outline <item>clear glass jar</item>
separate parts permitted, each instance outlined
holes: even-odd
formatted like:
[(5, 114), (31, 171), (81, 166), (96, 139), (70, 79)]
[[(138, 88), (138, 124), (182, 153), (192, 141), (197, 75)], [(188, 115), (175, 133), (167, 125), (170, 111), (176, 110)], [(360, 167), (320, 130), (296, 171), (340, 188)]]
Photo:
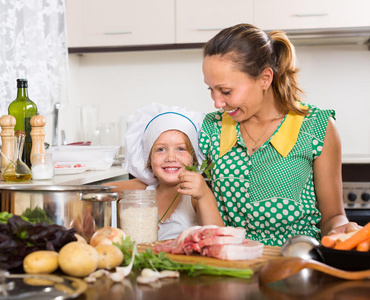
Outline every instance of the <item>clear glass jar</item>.
[(48, 180), (53, 179), (54, 175), (54, 166), (52, 160), (52, 153), (34, 153), (33, 156), (33, 163), (31, 168), (32, 172), (32, 179), (35, 180)]
[(118, 203), (118, 217), (117, 219), (119, 228), (123, 230), (127, 236), (130, 236), (131, 240), (139, 244), (142, 243), (149, 243), (157, 241), (158, 237), (158, 207), (156, 199), (156, 190), (126, 190), (121, 192), (121, 199)]
[(13, 160), (9, 159), (7, 160), (10, 162), (3, 172), (4, 179), (8, 182), (27, 182), (31, 179), (32, 175), (31, 171), (27, 165), (22, 161), (22, 152), (24, 144), (25, 139), (25, 135), (24, 131), (17, 130), (15, 133), (14, 139)]

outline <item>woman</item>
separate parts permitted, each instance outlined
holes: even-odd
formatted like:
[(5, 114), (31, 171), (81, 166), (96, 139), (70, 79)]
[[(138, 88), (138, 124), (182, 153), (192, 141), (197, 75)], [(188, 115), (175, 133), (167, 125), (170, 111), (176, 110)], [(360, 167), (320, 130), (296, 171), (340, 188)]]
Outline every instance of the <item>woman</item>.
[(205, 45), (203, 67), (204, 81), (209, 87), (214, 104), (219, 111), (208, 114), (203, 122), (200, 139), (200, 146), (205, 156), (216, 164), (212, 172), (212, 186), (224, 223), (228, 226), (239, 226), (247, 228), (247, 238), (260, 241), (268, 245), (280, 246), (290, 237), (296, 235), (308, 235), (320, 239), (321, 235), (337, 232), (346, 232), (359, 228), (357, 224), (348, 222), (343, 208), (341, 176), (341, 145), (338, 133), (334, 123), (335, 114), (334, 110), (322, 110), (312, 105), (301, 103), (299, 95), (302, 91), (297, 85), (294, 47), (283, 32), (275, 31), (268, 34), (250, 24), (240, 24), (221, 31)]
[(158, 217), (159, 221), (158, 240), (174, 239), (187, 228), (199, 225), (213, 225), (224, 226), (214, 196), (200, 173), (185, 170), (185, 166), (191, 166), (200, 162), (203, 158), (198, 145), (199, 132), (204, 113), (188, 111), (182, 107), (170, 107), (157, 103), (153, 103), (140, 109), (130, 118), (125, 138), (126, 146), (125, 169), (136, 178), (126, 181), (108, 183), (108, 185), (116, 185), (115, 191), (133, 189), (139, 189), (156, 190), (156, 196), (158, 204)]

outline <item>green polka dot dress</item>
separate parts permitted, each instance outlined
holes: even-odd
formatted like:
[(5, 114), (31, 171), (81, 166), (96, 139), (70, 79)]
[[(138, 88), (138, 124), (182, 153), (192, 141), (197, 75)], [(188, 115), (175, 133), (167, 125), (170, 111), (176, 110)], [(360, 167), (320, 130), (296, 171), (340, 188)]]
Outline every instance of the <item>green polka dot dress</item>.
[[(208, 114), (204, 120), (200, 136), (200, 146), (204, 155), (216, 164), (211, 173), (212, 186), (222, 218), (226, 226), (243, 227), (247, 230), (246, 238), (259, 241), (267, 245), (280, 246), (290, 237), (297, 235), (308, 235), (320, 240), (320, 231), (317, 226), (321, 218), (317, 205), (313, 180), (313, 162), (321, 153), (329, 117), (335, 118), (335, 112), (331, 110), (322, 110), (312, 105), (305, 104), (309, 109), (309, 114), (304, 117), (295, 145), (286, 157), (280, 155), (270, 142), (272, 137), (250, 156), (240, 132), (239, 123), (236, 124), (237, 142), (231, 150), (220, 158), (220, 137), (223, 111), (219, 111)], [(274, 136), (286, 119), (286, 116), (273, 135)]]

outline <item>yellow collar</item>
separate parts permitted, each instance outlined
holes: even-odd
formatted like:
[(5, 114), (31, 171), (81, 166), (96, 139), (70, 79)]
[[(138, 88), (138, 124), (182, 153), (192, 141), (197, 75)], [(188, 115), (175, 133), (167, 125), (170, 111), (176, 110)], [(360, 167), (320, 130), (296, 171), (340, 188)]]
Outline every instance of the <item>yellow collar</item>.
[[(280, 127), (277, 133), (271, 138), (270, 142), (273, 146), (283, 157), (287, 156), (294, 146), (297, 140), (298, 136), (303, 120), (305, 116), (297, 114), (291, 111), (290, 111), (282, 125)], [(230, 151), (237, 141), (236, 127), (236, 123), (225, 111), (222, 120), (221, 132), (220, 141), (220, 151), (219, 156), (220, 158), (228, 152)], [(301, 108), (308, 108), (300, 104), (299, 104)]]

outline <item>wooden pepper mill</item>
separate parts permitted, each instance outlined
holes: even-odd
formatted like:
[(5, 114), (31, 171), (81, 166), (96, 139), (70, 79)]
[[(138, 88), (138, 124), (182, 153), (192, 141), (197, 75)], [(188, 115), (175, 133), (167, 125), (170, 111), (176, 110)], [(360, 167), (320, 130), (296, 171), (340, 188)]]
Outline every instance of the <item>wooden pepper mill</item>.
[(3, 176), (3, 173), (5, 169), (9, 164), (9, 159), (13, 161), (14, 145), (14, 132), (15, 134), (14, 128), (16, 124), (16, 120), (14, 116), (10, 115), (3, 115), (0, 119), (0, 125), (2, 130), (0, 135), (1, 137), (2, 142), (1, 153), (1, 173), (0, 178), (1, 180), (5, 180)]
[(32, 127), (30, 135), (31, 135), (32, 143), (31, 154), (30, 160), (32, 165), (33, 159), (33, 154), (36, 153), (45, 153), (45, 147), (44, 143), (45, 137), (45, 132), (44, 127), (46, 123), (45, 117), (44, 117), (40, 115), (36, 115), (31, 118), (30, 123), (31, 127)]

